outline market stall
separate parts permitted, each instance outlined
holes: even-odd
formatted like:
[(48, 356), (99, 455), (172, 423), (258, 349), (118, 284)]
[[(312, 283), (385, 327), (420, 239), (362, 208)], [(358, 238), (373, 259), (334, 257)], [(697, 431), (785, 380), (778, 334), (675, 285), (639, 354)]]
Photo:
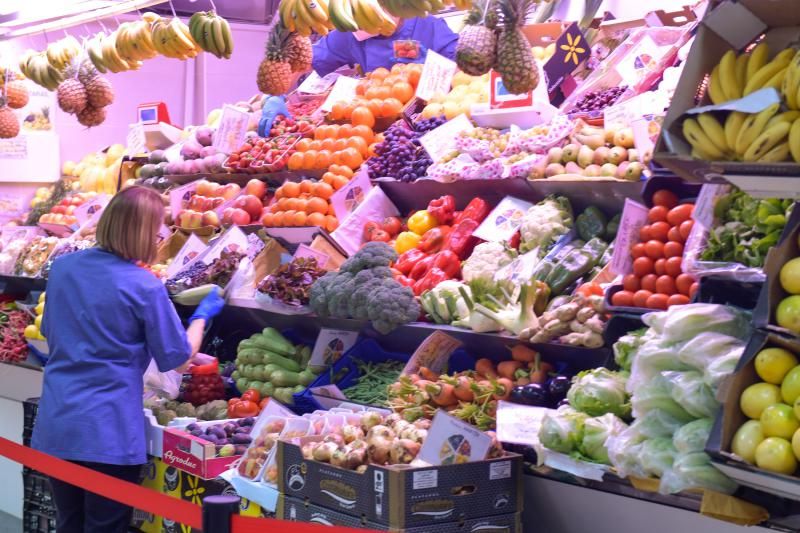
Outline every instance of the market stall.
[[(207, 11), (177, 2), (110, 16), (84, 40), (64, 16), (64, 36), (39, 42), (36, 29), (14, 29), (0, 58), (0, 168), (10, 209), (0, 233), (0, 434), (16, 439), (29, 438), (51, 350), (42, 321), (48, 313), (48, 277), (59, 259), (97, 249), (98, 223), (116, 192), (137, 186), (156, 190), (166, 208), (154, 261), (136, 264), (159, 279), (182, 320), (190, 324), (210, 294), (225, 298), (223, 311), (207, 321), (200, 352), (214, 358), (181, 374), (149, 368), (144, 375), (147, 465), (144, 487), (197, 503), (210, 494), (238, 494), (241, 514), (377, 530), (438, 531), (491, 528), (507, 531), (638, 531), (645, 521), (655, 530), (737, 531), (742, 526), (797, 531), (800, 446), (800, 213), (795, 207), (800, 146), (800, 57), (789, 36), (798, 23), (755, 1), (707, 2), (616, 17), (599, 7), (576, 14), (557, 3), (520, 0), (429, 2), (342, 0), (318, 3), (284, 0), (249, 28), (227, 20), (224, 4)], [(55, 512), (44, 477), (28, 470), (0, 508), (14, 513), (23, 499), (26, 529), (49, 532)], [(61, 127), (88, 127), (91, 134), (62, 140), (61, 170), (34, 193), (23, 183), (44, 135), (59, 135)], [(341, 37), (352, 54), (371, 49), (358, 67), (320, 76), (323, 48)], [(152, 68), (174, 77), (182, 61), (183, 94), (151, 85), (144, 100), (135, 89)], [(450, 39), (397, 38), (442, 15), (459, 30)], [(177, 531), (180, 525), (137, 511), (133, 525), (141, 531)], [(53, 103), (52, 111), (37, 114), (28, 104), (37, 94)], [(252, 40), (265, 45), (263, 57), (242, 50)], [(237, 72), (224, 88), (216, 82), (226, 68)]]

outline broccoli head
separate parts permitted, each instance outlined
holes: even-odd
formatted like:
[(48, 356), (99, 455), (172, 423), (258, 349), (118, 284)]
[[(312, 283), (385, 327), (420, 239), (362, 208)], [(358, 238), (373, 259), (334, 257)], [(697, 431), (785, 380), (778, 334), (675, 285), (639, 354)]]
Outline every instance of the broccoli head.
[(324, 275), (313, 282), (310, 292), (310, 305), (313, 311), (319, 316), (324, 317), (328, 315), (328, 288), (334, 285), (339, 274), (334, 272), (329, 272)]
[(382, 278), (379, 283), (374, 284), (370, 293), (367, 303), (367, 314), (375, 330), (382, 334), (387, 334), (400, 325), (416, 320), (420, 313), (420, 307), (411, 289), (402, 285), (398, 282), (391, 278)]
[[(381, 286), (384, 278), (372, 276), (372, 278), (355, 285), (355, 290), (351, 293), (348, 305), (348, 313), (352, 318), (360, 320), (365, 320), (369, 318), (367, 309), (369, 300), (373, 292)], [(354, 280), (358, 279), (363, 274), (370, 273), (372, 269), (359, 272)]]
[(363, 270), (375, 267), (389, 267), (398, 257), (397, 252), (390, 246), (383, 242), (367, 242), (361, 249), (343, 263), (340, 268), (340, 272), (345, 272), (356, 273)]
[(348, 318), (348, 301), (354, 289), (353, 274), (348, 272), (339, 272), (336, 276), (336, 278), (331, 281), (326, 290), (327, 302), (327, 314), (333, 317)]

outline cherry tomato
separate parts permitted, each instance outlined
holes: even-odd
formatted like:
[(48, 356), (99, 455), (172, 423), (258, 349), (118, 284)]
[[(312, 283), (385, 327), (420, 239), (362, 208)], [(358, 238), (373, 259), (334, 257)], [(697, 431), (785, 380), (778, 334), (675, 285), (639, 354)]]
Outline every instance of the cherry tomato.
[(638, 243), (633, 245), (631, 249), (631, 254), (634, 259), (645, 256), (646, 254), (645, 243)]
[(664, 256), (668, 258), (675, 257), (682, 257), (683, 253), (683, 245), (680, 243), (670, 241), (663, 246), (663, 252)]
[(646, 242), (650, 240), (651, 239), (650, 234), (650, 225), (645, 225), (640, 228), (639, 234), (639, 238), (640, 242)]
[(694, 206), (693, 204), (682, 204), (670, 210), (667, 215), (667, 221), (673, 226), (678, 226), (683, 222), (690, 219), (693, 212)]
[(612, 305), (616, 306), (620, 306), (629, 307), (633, 306), (634, 297), (634, 293), (630, 291), (626, 290), (622, 290), (617, 292), (612, 295), (611, 301)]
[(646, 301), (645, 307), (655, 309), (666, 310), (668, 306), (668, 296), (664, 294), (652, 294)]
[(666, 218), (669, 211), (667, 207), (657, 205), (650, 209), (648, 213), (648, 220), (651, 224), (657, 222), (662, 221), (666, 221)]
[(679, 293), (688, 296), (691, 294), (690, 291), (692, 286), (695, 282), (694, 278), (690, 275), (685, 273), (680, 273), (676, 278), (676, 287)]
[(668, 232), (667, 237), (669, 241), (682, 243), (686, 240), (681, 236), (679, 227), (671, 227)]
[(653, 260), (648, 257), (638, 257), (633, 262), (633, 273), (640, 277), (644, 276), (647, 274), (653, 273), (654, 269), (654, 265)]
[(660, 276), (666, 274), (666, 259), (662, 257), (662, 258), (656, 260), (654, 264), (654, 270), (656, 275)]
[(666, 222), (662, 221), (658, 221), (650, 225), (650, 233), (651, 239), (657, 240), (663, 242), (667, 242), (670, 229), (670, 225)]
[(691, 286), (689, 292), (689, 297), (692, 298), (694, 297), (699, 288), (699, 284), (698, 282), (694, 282)]
[(629, 291), (632, 293), (640, 289), (640, 280), (635, 274), (629, 274), (623, 277), (623, 286), (624, 290)]
[(656, 292), (667, 295), (671, 295), (677, 292), (676, 286), (675, 279), (667, 275), (663, 275), (658, 277), (656, 281)]
[(647, 301), (654, 294), (650, 291), (646, 290), (638, 290), (634, 295), (633, 299), (633, 303), (635, 307), (646, 307)]
[(652, 239), (645, 243), (645, 247), (646, 253), (648, 257), (654, 260), (664, 257), (665, 250), (665, 246), (662, 242)]
[(653, 194), (652, 201), (653, 204), (659, 206), (664, 206), (669, 209), (671, 209), (678, 205), (679, 200), (676, 194), (666, 189), (661, 190), (657, 191)]
[(667, 306), (678, 305), (682, 305), (687, 304), (691, 301), (688, 297), (682, 294), (674, 294), (668, 297)]
[(677, 256), (666, 259), (665, 264), (665, 274), (677, 278), (681, 274), (682, 270), (681, 266), (682, 264), (682, 258)]
[(687, 240), (693, 226), (694, 221), (690, 219), (685, 221), (680, 224), (679, 229), (680, 234), (684, 242)]
[(655, 292), (656, 279), (659, 277), (655, 274), (648, 274), (642, 277), (640, 281), (640, 288), (651, 292)]

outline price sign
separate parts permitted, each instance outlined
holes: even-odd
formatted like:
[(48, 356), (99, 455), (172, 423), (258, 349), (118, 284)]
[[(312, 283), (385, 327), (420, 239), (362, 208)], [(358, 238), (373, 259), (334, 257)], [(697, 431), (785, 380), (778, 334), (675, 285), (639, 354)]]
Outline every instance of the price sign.
[(323, 252), (314, 249), (305, 244), (300, 244), (297, 249), (292, 259), (304, 257), (316, 259), (318, 268), (324, 268), (330, 258), (328, 255)]
[(502, 200), (476, 230), (473, 235), (484, 240), (496, 242), (509, 240), (519, 228), (522, 224), (525, 215), (533, 204), (510, 196), (507, 196)]
[(420, 143), (430, 156), (434, 164), (456, 148), (456, 138), (460, 132), (474, 129), (471, 122), (464, 114), (460, 114), (444, 124), (427, 133), (420, 138)]
[(497, 437), (501, 442), (527, 445), (532, 446), (539, 443), (538, 434), (542, 419), (547, 409), (540, 407), (526, 406), (504, 401), (499, 401), (497, 411)]
[(515, 94), (510, 92), (503, 83), (502, 78), (495, 70), (490, 71), (490, 109), (525, 107), (532, 105), (533, 101), (533, 90), (520, 94)]
[(475, 427), (452, 416), (440, 410), (434, 417), (426, 438), (419, 452), (418, 459), (432, 465), (457, 464), (485, 460), (491, 447), (492, 441), (490, 436)]
[(372, 187), (370, 181), (366, 165), (362, 165), (361, 170), (343, 187), (334, 194), (331, 198), (331, 202), (338, 220), (345, 220), (347, 216), (357, 208), (364, 200)]
[(323, 111), (330, 112), (334, 103), (341, 101), (350, 101), (354, 99), (356, 95), (356, 88), (360, 80), (351, 77), (343, 76), (339, 76), (336, 80), (330, 93), (325, 101), (320, 107)]
[[(322, 328), (319, 333), (313, 349), (312, 355), (309, 361), (309, 368), (320, 369), (324, 370), (337, 361), (356, 343), (359, 335), (358, 331), (341, 330), (325, 328)], [(343, 395), (340, 399), (346, 399)]]
[(340, 75), (335, 73), (331, 73), (322, 78), (314, 71), (312, 71), (297, 88), (297, 92), (308, 94), (321, 94), (328, 90), (335, 82)]
[(409, 360), (402, 373), (404, 375), (416, 373), (420, 367), (426, 367), (436, 372), (440, 372), (445, 368), (450, 356), (462, 343), (457, 339), (448, 335), (441, 331), (435, 331), (422, 342)]
[(218, 129), (213, 137), (213, 146), (219, 151), (226, 154), (230, 154), (242, 145), (247, 132), (250, 118), (250, 113), (242, 110), (230, 105), (224, 105), (223, 110)]
[(142, 154), (147, 152), (145, 133), (143, 125), (140, 121), (129, 126), (129, 131), (126, 138), (127, 152), (128, 156), (134, 156), (138, 154)]
[(416, 92), (416, 96), (426, 101), (430, 100), (436, 93), (445, 93), (449, 92), (451, 86), (452, 80), (457, 68), (456, 63), (445, 57), (429, 49), (427, 54)]
[(612, 272), (618, 275), (626, 274), (631, 272), (633, 259), (630, 252), (632, 246), (639, 241), (639, 230), (647, 223), (648, 208), (641, 204), (630, 199), (626, 199), (616, 239), (616, 243), (612, 259), (611, 268)]

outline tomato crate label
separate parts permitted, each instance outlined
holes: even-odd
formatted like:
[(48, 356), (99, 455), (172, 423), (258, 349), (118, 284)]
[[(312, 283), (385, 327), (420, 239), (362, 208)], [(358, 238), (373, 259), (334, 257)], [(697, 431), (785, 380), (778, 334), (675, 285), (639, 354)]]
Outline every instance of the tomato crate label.
[(445, 94), (449, 92), (454, 74), (455, 74), (457, 67), (456, 63), (430, 49), (427, 53), (420, 78), (415, 95), (427, 102), (437, 93), (441, 93)]
[(247, 132), (250, 119), (250, 113), (227, 104), (223, 108), (219, 126), (213, 137), (213, 146), (219, 151), (226, 154), (230, 154), (239, 148), (243, 143)]
[(494, 242), (503, 241), (508, 241), (519, 229), (523, 222), (525, 214), (531, 208), (533, 204), (507, 195), (492, 211), (476, 230), (473, 235), (481, 239)]
[(334, 193), (330, 200), (336, 216), (338, 220), (345, 220), (347, 216), (355, 210), (364, 200), (372, 187), (366, 165), (362, 165), (362, 167), (356, 175), (343, 187)]
[(629, 274), (632, 270), (633, 259), (631, 255), (631, 247), (639, 241), (639, 231), (647, 222), (648, 208), (641, 204), (630, 199), (626, 199), (616, 239), (616, 243), (612, 258), (611, 266), (612, 272), (618, 275)]
[(474, 129), (469, 119), (465, 114), (461, 114), (423, 135), (420, 139), (420, 143), (430, 156), (434, 163), (440, 160), (446, 155), (452, 152), (456, 149), (456, 139), (459, 133)]
[(446, 412), (439, 410), (433, 418), (428, 434), (418, 454), (418, 459), (426, 463), (436, 466), (440, 465), (459, 464), (485, 460), (492, 445), (492, 438), (484, 432), (473, 426), (454, 417)]
[(339, 76), (336, 80), (330, 93), (323, 104), (319, 107), (324, 111), (329, 112), (335, 103), (342, 101), (348, 102), (354, 100), (356, 94), (356, 90), (359, 80), (348, 76)]

